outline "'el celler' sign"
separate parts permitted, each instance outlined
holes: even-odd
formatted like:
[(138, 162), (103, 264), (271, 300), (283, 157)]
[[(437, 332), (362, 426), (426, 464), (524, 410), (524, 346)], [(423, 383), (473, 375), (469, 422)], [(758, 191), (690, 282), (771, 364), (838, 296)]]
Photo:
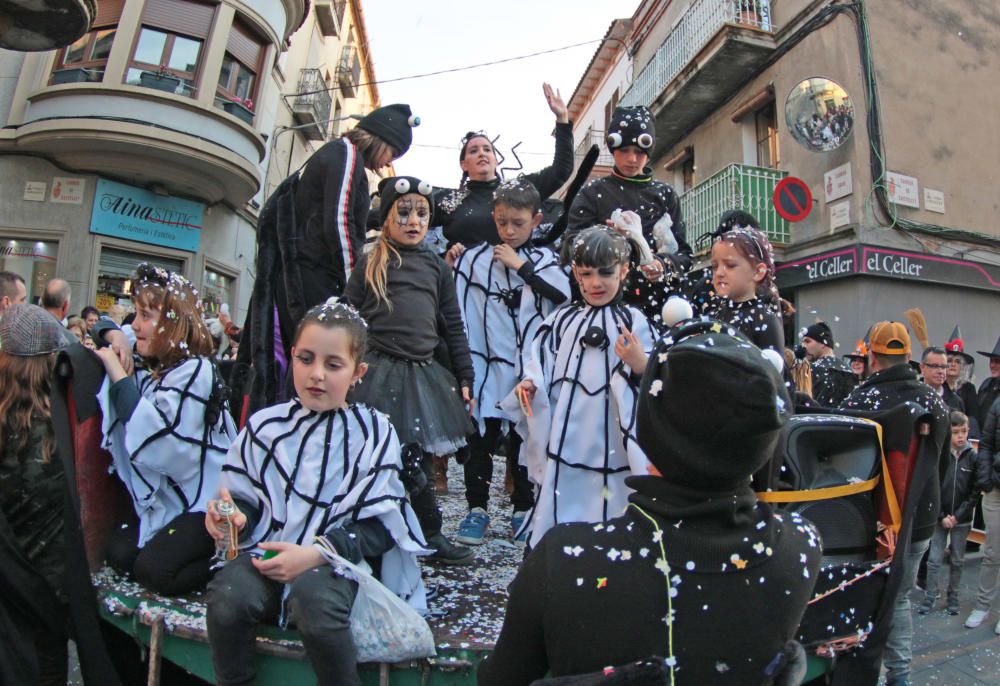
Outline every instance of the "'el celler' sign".
[(794, 261), (781, 263), (776, 266), (777, 283), (780, 288), (797, 286), (858, 275), (930, 282), (992, 290), (1000, 290), (1000, 268), (993, 266), (958, 259), (866, 245), (858, 245), (830, 251)]

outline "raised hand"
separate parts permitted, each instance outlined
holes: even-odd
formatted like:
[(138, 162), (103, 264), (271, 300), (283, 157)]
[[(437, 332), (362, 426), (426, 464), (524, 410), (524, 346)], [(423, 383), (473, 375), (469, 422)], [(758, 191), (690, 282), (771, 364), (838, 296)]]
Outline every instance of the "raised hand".
[(556, 117), (557, 123), (568, 123), (568, 109), (564, 102), (558, 89), (554, 89), (547, 83), (543, 83), (543, 91), (550, 109)]

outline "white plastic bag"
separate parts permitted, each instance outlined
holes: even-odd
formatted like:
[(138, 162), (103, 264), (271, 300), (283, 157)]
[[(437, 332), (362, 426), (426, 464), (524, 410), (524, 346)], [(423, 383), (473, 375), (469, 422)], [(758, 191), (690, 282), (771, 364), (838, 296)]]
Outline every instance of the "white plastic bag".
[(416, 611), (363, 568), (350, 562), (339, 555), (325, 539), (318, 538), (316, 544), (336, 573), (358, 583), (358, 591), (350, 614), (351, 634), (355, 644), (358, 662), (379, 662), (392, 663), (435, 655), (434, 639), (430, 628), (426, 622)]

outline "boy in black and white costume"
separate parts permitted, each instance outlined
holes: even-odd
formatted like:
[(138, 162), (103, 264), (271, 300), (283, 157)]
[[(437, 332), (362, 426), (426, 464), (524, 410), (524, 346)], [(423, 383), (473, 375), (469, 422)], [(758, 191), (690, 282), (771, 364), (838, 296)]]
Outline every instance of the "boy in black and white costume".
[(584, 230), (564, 245), (564, 256), (571, 264), (583, 299), (558, 308), (543, 323), (535, 336), (519, 387), (502, 403), (509, 416), (518, 418), (517, 431), (525, 439), (521, 460), (527, 466), (529, 478), (539, 486), (536, 502), (525, 525), (531, 546), (536, 545), (546, 531), (557, 524), (568, 522), (604, 522), (623, 513), (631, 489), (624, 484), (627, 476), (644, 474), (649, 461), (635, 440), (635, 409), (639, 380), (655, 335), (642, 311), (621, 302), (622, 285), (633, 258), (633, 249), (624, 237), (603, 226)]
[(492, 454), (504, 434), (508, 434), (507, 459), (514, 476), (512, 528), (516, 534), (534, 500), (526, 470), (517, 464), (521, 441), (515, 432), (508, 433), (507, 414), (497, 406), (513, 390), (523, 373), (522, 357), (544, 318), (558, 305), (568, 300), (569, 280), (552, 248), (533, 246), (530, 237), (542, 218), (540, 192), (528, 181), (520, 179), (500, 185), (494, 195), (492, 215), (501, 241), (499, 245), (483, 243), (449, 253), (455, 264), (456, 287), (469, 341), (475, 373), (473, 417), (477, 423), (478, 433), (469, 437), (470, 457), (464, 465), (466, 494), (470, 512), (460, 526), (457, 541), (477, 545), (482, 543), (489, 523), (487, 508), (492, 470)]

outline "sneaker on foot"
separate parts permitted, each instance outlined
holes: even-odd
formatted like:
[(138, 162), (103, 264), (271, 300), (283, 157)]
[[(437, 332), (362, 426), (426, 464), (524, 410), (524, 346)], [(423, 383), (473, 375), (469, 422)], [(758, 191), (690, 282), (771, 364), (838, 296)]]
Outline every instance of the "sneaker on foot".
[(511, 518), (512, 539), (516, 543), (522, 544), (527, 542), (527, 531), (525, 530), (519, 536), (519, 533), (524, 527), (527, 511), (515, 511)]
[(925, 597), (925, 598), (918, 607), (917, 612), (921, 615), (926, 615), (930, 613), (933, 609), (935, 604), (935, 599), (929, 597)]
[(454, 545), (440, 532), (427, 538), (427, 547), (435, 551), (428, 559), (437, 562), (450, 565), (461, 565), (470, 564), (473, 560), (475, 555), (474, 551), (466, 547)]
[(484, 543), (486, 532), (490, 523), (490, 518), (483, 508), (472, 508), (460, 524), (456, 538), (457, 542), (469, 545), (480, 545)]
[(957, 616), (960, 611), (960, 605), (959, 601), (957, 597), (952, 596), (948, 598), (946, 608), (947, 613), (952, 616)]
[(967, 628), (977, 628), (983, 623), (988, 613), (982, 610), (974, 609), (970, 613), (965, 621), (964, 626)]

